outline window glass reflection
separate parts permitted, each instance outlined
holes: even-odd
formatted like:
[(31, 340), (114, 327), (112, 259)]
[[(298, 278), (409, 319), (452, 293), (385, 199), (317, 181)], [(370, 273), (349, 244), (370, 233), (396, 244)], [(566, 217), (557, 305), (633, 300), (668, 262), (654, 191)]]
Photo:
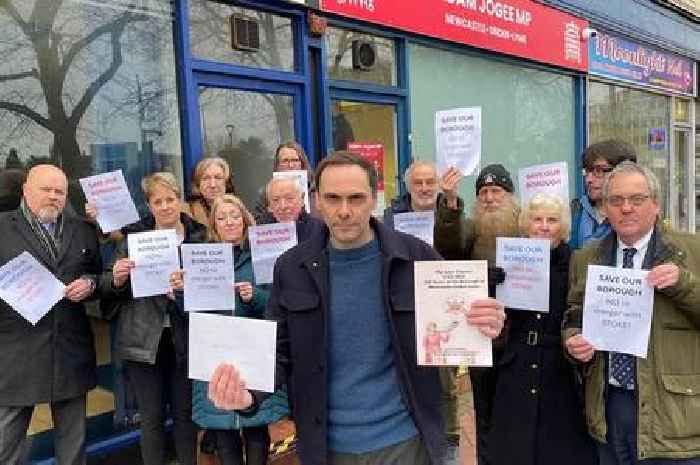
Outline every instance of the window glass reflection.
[[(254, 67), (294, 71), (294, 38), (291, 18), (208, 0), (189, 0), (190, 40), (190, 47), (193, 55), (204, 59)], [(250, 27), (251, 22), (256, 25), (260, 47), (256, 50), (240, 50), (232, 47), (231, 15), (243, 20)]]

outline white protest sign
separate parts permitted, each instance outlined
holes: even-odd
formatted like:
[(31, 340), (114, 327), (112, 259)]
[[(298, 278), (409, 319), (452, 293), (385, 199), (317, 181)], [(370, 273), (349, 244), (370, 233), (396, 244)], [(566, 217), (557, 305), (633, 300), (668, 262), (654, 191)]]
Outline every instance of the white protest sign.
[(481, 107), (468, 107), (435, 112), (435, 128), (437, 163), (438, 173), (442, 174), (446, 172), (449, 167), (455, 167), (465, 176), (477, 173), (481, 157)]
[(227, 310), (233, 311), (235, 307), (233, 249), (230, 243), (216, 243), (214, 244), (182, 244), (181, 249), (184, 274), (184, 311)]
[(521, 199), (523, 205), (527, 205), (528, 201), (537, 193), (544, 193), (551, 194), (562, 199), (565, 205), (568, 205), (569, 193), (569, 189), (568, 170), (566, 161), (532, 166), (519, 169), (519, 191)]
[(44, 316), (64, 297), (65, 285), (29, 253), (25, 251), (5, 264), (0, 269), (0, 297), (18, 313), (29, 322), (34, 325)]
[(471, 301), (488, 297), (487, 280), (487, 261), (422, 261), (414, 263), (416, 342), (419, 365), (442, 366), (492, 366), (492, 345), (491, 340), (466, 322), (466, 313), (470, 307)]
[(169, 230), (157, 230), (131, 234), (127, 235), (129, 259), (135, 262), (135, 267), (131, 269), (130, 274), (132, 292), (134, 298), (167, 294), (170, 289), (169, 280), (170, 274), (180, 268), (176, 232), (173, 228)]
[(273, 178), (289, 178), (296, 179), (299, 185), (301, 191), (303, 195), (305, 208), (306, 212), (310, 214), (310, 201), (308, 189), (308, 175), (307, 171), (303, 170), (291, 170), (289, 171), (277, 171), (273, 172)]
[(394, 229), (414, 236), (433, 246), (434, 228), (435, 218), (434, 211), (425, 211), (423, 212), (411, 212), (394, 214)]
[(496, 265), (504, 269), (506, 275), (505, 280), (502, 284), (496, 286), (496, 298), (509, 308), (542, 312), (549, 312), (550, 258), (550, 240), (546, 239), (511, 238), (498, 237), (496, 242)]
[(188, 356), (189, 378), (205, 381), (209, 381), (216, 367), (222, 363), (232, 364), (238, 369), (248, 389), (273, 393), (276, 355), (276, 322), (239, 317), (201, 313), (191, 313), (189, 317), (189, 345)]
[(251, 248), (251, 253), (256, 284), (268, 284), (273, 282), (273, 271), (275, 262), (280, 255), (297, 244), (296, 228), (295, 223), (290, 222), (288, 223), (278, 223), (266, 225), (252, 226), (249, 229), (249, 240)]
[(118, 170), (85, 178), (79, 180), (88, 202), (94, 205), (97, 211), (97, 221), (102, 231), (109, 232), (117, 230), (126, 225), (139, 221), (139, 215), (125, 181), (122, 171)]
[(644, 270), (619, 268), (594, 265), (588, 265), (583, 314), (583, 337), (593, 345), (596, 350), (611, 351), (633, 355), (644, 358), (646, 357), (653, 313), (654, 289), (645, 281), (648, 271)]

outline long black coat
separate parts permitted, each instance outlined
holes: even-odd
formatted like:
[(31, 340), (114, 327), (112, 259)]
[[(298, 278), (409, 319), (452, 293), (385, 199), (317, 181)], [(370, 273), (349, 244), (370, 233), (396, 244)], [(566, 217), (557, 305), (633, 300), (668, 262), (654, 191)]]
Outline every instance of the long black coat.
[[(63, 298), (34, 327), (0, 299), (0, 406), (28, 406), (40, 403), (64, 400), (81, 396), (96, 385), (96, 361), (92, 331), (82, 303), (75, 303)], [(0, 267), (26, 250), (64, 283), (68, 284), (84, 275), (99, 275), (101, 266), (95, 227), (72, 215), (65, 215), (62, 246), (58, 259), (54, 261), (35, 236), (29, 224), (20, 212), (16, 211), (0, 213)]]
[(568, 271), (571, 252), (567, 244), (561, 244), (551, 252), (549, 313), (542, 313), (509, 309), (508, 318), (511, 322), (509, 337), (504, 352), (497, 366), (498, 378), (489, 443), (489, 453), (494, 465), (594, 465), (596, 461), (595, 450), (586, 430), (582, 404), (577, 395), (573, 368), (564, 355), (560, 334), (563, 315), (565, 310), (568, 287)]
[[(329, 302), (327, 245), (329, 232), (325, 227), (309, 239), (286, 252), (276, 261), (273, 288), (266, 312), (266, 318), (278, 321), (276, 382), (279, 387), (286, 382), (299, 437), (299, 455), (304, 465), (327, 465), (327, 315)], [(428, 451), (433, 465), (441, 464), (444, 428), (441, 412), (442, 400), (438, 369), (417, 366), (414, 303), (414, 261), (440, 259), (439, 255), (425, 243), (411, 236), (389, 230), (375, 220), (371, 220), (383, 258), (383, 274), (384, 304), (390, 326), (391, 342), (404, 401)]]

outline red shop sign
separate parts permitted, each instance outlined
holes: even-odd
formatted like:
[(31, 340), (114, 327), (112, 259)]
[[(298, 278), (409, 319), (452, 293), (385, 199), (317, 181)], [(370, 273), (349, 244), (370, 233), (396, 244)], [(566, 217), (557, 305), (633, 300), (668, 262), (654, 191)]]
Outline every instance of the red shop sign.
[(585, 72), (588, 68), (587, 44), (582, 34), (588, 22), (558, 10), (527, 0), (320, 0), (320, 8), (325, 11), (425, 35), (525, 58), (544, 63)]

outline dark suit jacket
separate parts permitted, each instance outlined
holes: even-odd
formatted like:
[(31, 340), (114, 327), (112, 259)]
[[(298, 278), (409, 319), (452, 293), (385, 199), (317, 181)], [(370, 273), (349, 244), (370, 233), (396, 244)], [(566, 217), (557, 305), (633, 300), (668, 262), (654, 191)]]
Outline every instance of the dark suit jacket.
[[(0, 406), (25, 406), (68, 399), (82, 395), (96, 385), (96, 362), (92, 331), (82, 303), (75, 303), (63, 298), (34, 327), (0, 299)], [(65, 215), (62, 247), (58, 259), (54, 261), (35, 236), (28, 223), (19, 211), (0, 213), (0, 267), (26, 250), (66, 285), (85, 274), (99, 276), (101, 265), (95, 227), (72, 215)]]
[[(290, 402), (298, 431), (300, 459), (306, 465), (325, 465), (327, 461), (327, 315), (329, 302), (327, 245), (329, 232), (325, 226), (310, 238), (283, 254), (276, 262), (273, 288), (266, 312), (267, 318), (278, 321), (276, 382), (279, 387), (287, 382)], [(414, 303), (414, 261), (440, 259), (439, 255), (425, 243), (411, 236), (389, 230), (373, 219), (372, 226), (379, 241), (383, 262), (384, 307), (390, 326), (391, 341), (404, 401), (427, 449), (434, 465), (441, 463), (444, 434), (442, 413), (442, 395), (437, 368), (417, 366)]]

